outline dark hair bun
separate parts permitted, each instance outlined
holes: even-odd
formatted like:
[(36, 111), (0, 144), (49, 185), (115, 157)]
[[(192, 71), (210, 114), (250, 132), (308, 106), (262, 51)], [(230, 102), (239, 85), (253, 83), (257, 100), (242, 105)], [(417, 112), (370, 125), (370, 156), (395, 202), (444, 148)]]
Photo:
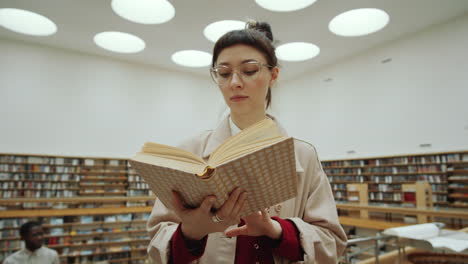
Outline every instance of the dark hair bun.
[(263, 33), (269, 40), (273, 42), (273, 36), (272, 32), (271, 27), (268, 23), (264, 22), (258, 22), (254, 20), (251, 20), (246, 23), (246, 28), (248, 29), (252, 29)]

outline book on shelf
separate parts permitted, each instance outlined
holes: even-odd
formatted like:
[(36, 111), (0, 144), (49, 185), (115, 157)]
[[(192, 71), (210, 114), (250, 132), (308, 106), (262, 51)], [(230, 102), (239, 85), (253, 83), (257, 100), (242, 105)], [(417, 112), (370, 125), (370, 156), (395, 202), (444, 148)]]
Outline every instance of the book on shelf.
[(425, 248), (431, 250), (437, 249), (438, 250), (449, 250), (457, 252), (468, 252), (468, 234), (464, 232), (441, 229), (444, 225), (441, 223), (427, 223), (425, 224), (419, 224), (407, 226), (391, 228), (384, 230), (384, 234), (397, 236), (401, 238), (409, 239), (412, 243), (412, 246)]
[(275, 123), (270, 119), (265, 119), (243, 130), (237, 134), (229, 138), (214, 150), (207, 161), (193, 153), (174, 147), (150, 142), (145, 144), (140, 152), (135, 155), (130, 161), (131, 165), (149, 186), (156, 196), (167, 208), (172, 208), (172, 191), (179, 192), (186, 206), (194, 208), (199, 206), (205, 197), (209, 195), (215, 195), (217, 199), (214, 205), (214, 211), (226, 201), (233, 189), (239, 187), (248, 193), (248, 198), (240, 215), (244, 216), (287, 200), (296, 196), (297, 192), (296, 165), (293, 139), (285, 136), (280, 133)]

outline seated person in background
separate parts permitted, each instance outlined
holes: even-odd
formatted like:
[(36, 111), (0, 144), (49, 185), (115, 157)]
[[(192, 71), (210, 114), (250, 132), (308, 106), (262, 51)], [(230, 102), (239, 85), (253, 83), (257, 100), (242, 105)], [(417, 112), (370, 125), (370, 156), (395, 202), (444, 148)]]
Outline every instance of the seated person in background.
[(25, 248), (22, 249), (7, 257), (3, 263), (4, 264), (26, 264), (24, 263), (33, 264), (60, 264), (59, 257), (56, 251), (43, 246), (43, 239), (44, 233), (42, 228), (41, 223), (35, 221), (31, 221), (24, 224), (20, 227), (20, 234), (21, 238), (25, 243)]

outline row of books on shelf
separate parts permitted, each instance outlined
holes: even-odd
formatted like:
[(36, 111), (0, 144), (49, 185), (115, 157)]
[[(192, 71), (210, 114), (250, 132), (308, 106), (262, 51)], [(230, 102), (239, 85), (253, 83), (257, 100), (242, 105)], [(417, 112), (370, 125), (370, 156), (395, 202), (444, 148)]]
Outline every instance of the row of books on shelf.
[[(126, 245), (127, 246), (114, 246), (107, 248), (97, 248), (93, 250), (85, 249), (87, 250), (64, 250), (60, 256), (61, 259), (65, 258), (67, 259), (66, 263), (81, 264), (86, 264), (90, 263), (99, 264), (108, 264), (112, 262), (121, 263), (143, 264), (146, 263), (146, 259), (147, 257), (145, 252), (146, 248), (144, 245), (134, 245), (130, 246)], [(0, 252), (0, 260), (4, 259), (4, 258), (10, 254), (5, 252)]]
[[(401, 192), (401, 184), (369, 184), (369, 192)], [(432, 191), (437, 192), (447, 192), (448, 189), (446, 185), (434, 184), (436, 185), (431, 185)]]
[(423, 181), (427, 181), (431, 183), (445, 183), (448, 176), (444, 175), (397, 175), (395, 176), (370, 176), (370, 181), (377, 183), (389, 183), (410, 182)]
[(402, 164), (408, 165), (415, 164), (438, 163), (442, 164), (456, 162), (464, 161), (468, 161), (468, 154), (462, 153), (457, 153), (455, 154), (444, 154), (438, 155), (418, 156), (398, 157), (382, 158), (378, 159), (356, 160), (327, 161), (322, 162), (323, 168), (332, 167), (355, 166), (376, 166), (398, 164)]
[(455, 207), (463, 207), (468, 208), (468, 201), (456, 201), (451, 204), (451, 205)]
[[(104, 225), (110, 223), (126, 223), (130, 225), (132, 224), (132, 221), (144, 221), (148, 220), (150, 213), (126, 213), (128, 214), (105, 215), (63, 216), (65, 217), (48, 217), (40, 219), (41, 222), (48, 227), (53, 228), (62, 226), (66, 224), (68, 228), (81, 228), (83, 224), (95, 224)], [(12, 219), (2, 219), (0, 222), (0, 231), (10, 230), (14, 230), (18, 231), (19, 227), (30, 219), (25, 218), (14, 218)]]
[(468, 180), (468, 175), (460, 175), (458, 176), (451, 176), (447, 179), (450, 180), (454, 180), (452, 181), (459, 180)]
[(374, 175), (370, 176), (354, 176), (350, 175), (336, 176), (328, 176), (330, 183), (343, 181), (348, 182), (353, 182), (362, 183), (367, 181), (377, 183), (393, 183), (410, 182), (423, 181), (427, 181), (431, 183), (446, 183), (447, 179), (447, 175), (428, 175), (423, 174), (419, 175), (399, 175), (377, 176)]
[(375, 174), (379, 173), (386, 174), (412, 173), (425, 173), (432, 172), (430, 173), (439, 172), (446, 172), (447, 170), (446, 165), (424, 165), (420, 166), (416, 166), (396, 167), (380, 167), (358, 168), (326, 168), (325, 171), (328, 174), (358, 174), (356, 175), (365, 174)]
[(82, 175), (72, 174), (45, 174), (25, 173), (0, 173), (0, 180), (5, 181), (9, 180), (12, 181), (79, 181), (81, 176)]
[(88, 158), (73, 158), (57, 157), (35, 156), (14, 155), (8, 154), (2, 154), (0, 157), (0, 163), (18, 163), (52, 165), (68, 165), (77, 166), (81, 165), (88, 166), (127, 166), (127, 161), (123, 159), (117, 159), (95, 158), (96, 159)]
[(154, 195), (152, 191), (150, 190), (146, 190), (142, 189), (140, 190), (128, 190), (127, 192), (127, 196), (150, 196)]
[[(139, 190), (94, 190), (80, 191), (58, 190), (37, 191), (33, 190), (20, 190), (16, 191), (8, 190), (0, 190), (0, 199), (27, 198), (64, 198), (96, 195), (97, 196), (107, 195), (112, 196), (124, 196), (124, 195), (132, 197), (137, 196), (154, 196), (154, 193), (150, 190), (143, 189)], [(68, 208), (70, 204), (58, 203), (46, 203), (24, 202), (21, 205), (21, 209), (35, 209), (39, 208), (43, 209), (46, 208), (57, 209)], [(127, 202), (127, 206), (147, 206), (147, 202)], [(79, 208), (94, 208), (95, 205), (84, 206), (86, 205), (80, 205)], [(0, 210), (6, 210), (10, 208), (4, 206), (0, 206)], [(99, 203), (99, 199), (95, 201)], [(13, 206), (17, 208), (17, 205)]]
[(136, 176), (134, 171), (129, 171), (133, 174), (129, 175), (128, 176), (128, 181), (131, 182), (144, 182), (143, 178), (138, 175), (137, 174)]
[(447, 187), (452, 188), (467, 188), (468, 191), (468, 184), (458, 183), (452, 183)]
[[(391, 201), (395, 202), (414, 201), (414, 193), (399, 193), (377, 192), (369, 192), (368, 195), (369, 200), (374, 201)], [(334, 194), (335, 199), (342, 200), (344, 199), (350, 201), (358, 201), (359, 197), (355, 195), (351, 195), (344, 191), (335, 191)], [(443, 195), (433, 194), (432, 199), (433, 202), (447, 202), (447, 196)]]
[(432, 191), (435, 192), (447, 192), (448, 190), (448, 189), (447, 185), (443, 185), (437, 184), (439, 185), (431, 185)]
[(347, 184), (343, 183), (331, 183), (331, 186), (333, 190), (346, 190), (347, 186)]
[(447, 201), (447, 197), (446, 195), (434, 194), (432, 196), (432, 201), (435, 202), (447, 202), (448, 200)]
[(74, 167), (58, 166), (43, 165), (33, 164), (0, 164), (0, 171), (9, 172), (31, 172), (54, 173), (80, 173), (84, 171), (81, 167), (73, 166)]
[(369, 192), (376, 191), (388, 192), (395, 191), (401, 191), (401, 184), (369, 184), (368, 187)]
[(66, 165), (64, 164), (71, 165), (79, 165), (80, 163), (80, 159), (76, 158), (49, 157), (29, 156), (16, 155), (12, 155), (4, 154), (5, 155), (0, 155), (0, 162), (3, 163), (20, 163), (43, 164), (53, 164)]
[(361, 183), (365, 181), (367, 181), (367, 177), (361, 176), (328, 176), (329, 181), (330, 183), (337, 182), (345, 181), (346, 182), (356, 182)]
[(122, 193), (122, 189), (115, 188), (109, 187), (111, 188), (99, 189), (87, 189), (80, 191), (80, 194), (90, 194), (97, 193), (95, 194), (104, 193)]
[(78, 183), (74, 183), (52, 182), (40, 182), (22, 181), (19, 181), (15, 182), (0, 182), (0, 189), (36, 189), (59, 190), (70, 189), (79, 188)]
[(52, 166), (48, 165), (26, 164), (0, 164), (0, 172), (25, 172), (48, 173), (126, 173), (128, 172), (125, 168), (121, 167), (117, 167), (113, 168), (109, 167), (99, 168), (95, 168), (81, 167), (77, 166), (69, 167), (58, 165)]
[[(96, 199), (93, 203), (71, 203), (49, 202), (24, 202), (12, 203), (7, 206), (0, 207), (0, 210), (12, 210), (35, 209), (49, 209), (86, 208), (95, 208), (99, 205), (99, 208), (122, 207), (142, 207), (151, 206), (155, 202), (151, 200), (147, 201), (133, 201), (127, 202), (123, 201), (119, 201), (111, 203), (109, 202), (103, 203)], [(149, 191), (142, 191), (142, 192), (132, 195), (129, 192), (128, 196), (149, 196), (154, 195)]]
[(143, 182), (130, 182), (129, 184), (129, 188), (134, 189), (149, 189), (149, 187), (147, 183)]
[[(96, 181), (90, 182), (84, 181), (80, 181), (79, 184), (82, 187), (95, 186), (99, 187), (109, 185), (109, 182), (107, 181), (102, 182)], [(124, 187), (127, 186), (127, 183), (120, 181), (119, 181), (115, 183), (111, 183), (113, 187), (114, 186), (120, 186)]]
[[(368, 184), (368, 192), (401, 192), (401, 184)], [(436, 192), (446, 192), (448, 189), (446, 185), (442, 185), (436, 184), (438, 185), (431, 185), (432, 190)], [(333, 190), (347, 190), (347, 184), (341, 183), (332, 183), (331, 186)], [(452, 184), (448, 186), (451, 187), (465, 187), (465, 185), (461, 184)]]
[(386, 200), (401, 201), (402, 199), (402, 194), (400, 193), (390, 193), (376, 192), (372, 192), (370, 193), (369, 194), (369, 199), (374, 200)]
[[(141, 242), (141, 240), (149, 240), (149, 235), (145, 232), (132, 233), (131, 237), (126, 233), (122, 236), (117, 236), (113, 235), (109, 236), (101, 236), (94, 234), (90, 238), (86, 238), (86, 236), (69, 235), (67, 236), (60, 235), (54, 236), (47, 236), (44, 240), (46, 246), (51, 247), (57, 246), (66, 247), (75, 247), (92, 246), (105, 243), (110, 244), (122, 244), (126, 242), (130, 243), (137, 242)], [(0, 250), (11, 250), (18, 249), (24, 246), (23, 241), (15, 237), (14, 239), (10, 239), (0, 240)]]
[[(104, 248), (104, 247), (95, 249), (90, 251), (89, 249), (85, 250), (80, 250), (72, 249), (64, 250), (63, 256), (64, 254), (68, 257), (84, 256), (89, 255), (108, 255), (112, 256), (112, 259), (116, 259), (121, 258), (116, 255), (117, 254), (127, 253), (130, 251), (134, 251), (140, 249), (143, 251), (146, 250), (146, 245), (120, 245), (122, 246), (116, 245), (118, 246), (112, 246)], [(140, 255), (145, 255), (143, 254), (137, 254)], [(133, 253), (132, 256), (134, 256)], [(106, 254), (101, 254), (104, 253)]]
[[(123, 222), (127, 222), (135, 220), (146, 220), (148, 219), (150, 214), (148, 213), (131, 213), (127, 214), (112, 215), (104, 216), (100, 216), (96, 215), (92, 216), (80, 216), (79, 221), (79, 222), (83, 224), (86, 223), (101, 222), (108, 223)], [(56, 222), (54, 223), (50, 223), (53, 224), (57, 224)]]
[(116, 261), (121, 260), (123, 261), (118, 263), (126, 263), (139, 264), (144, 262), (147, 257), (144, 251), (146, 247), (124, 246), (117, 246), (115, 247), (111, 247), (108, 249), (82, 250), (74, 250), (67, 252), (67, 254), (62, 256), (69, 258), (68, 263), (75, 263), (79, 264), (83, 263), (106, 264), (110, 263), (110, 261)]
[(74, 197), (78, 195), (78, 191), (68, 190), (15, 190), (17, 191), (9, 190), (0, 190), (0, 198), (2, 199), (19, 198), (42, 198), (65, 197)]
[(347, 197), (347, 193), (342, 191), (338, 191), (334, 192), (334, 195), (335, 199), (345, 198)]
[(126, 180), (126, 177), (122, 175), (121, 176), (111, 175), (113, 176), (105, 175), (94, 175), (90, 176), (89, 175), (85, 176), (82, 176), (79, 180), (83, 182), (88, 181), (105, 181), (108, 183), (118, 183)]

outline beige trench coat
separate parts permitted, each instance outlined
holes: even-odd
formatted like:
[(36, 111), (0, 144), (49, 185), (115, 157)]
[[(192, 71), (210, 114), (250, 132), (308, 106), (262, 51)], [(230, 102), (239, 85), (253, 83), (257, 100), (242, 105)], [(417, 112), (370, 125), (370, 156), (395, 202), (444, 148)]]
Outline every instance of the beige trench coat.
[[(296, 168), (298, 179), (298, 193), (297, 197), (274, 206), (269, 211), (271, 216), (278, 216), (284, 219), (289, 219), (293, 221), (300, 233), (300, 242), (304, 252), (304, 261), (299, 263), (317, 263), (321, 264), (336, 263), (343, 252), (346, 244), (346, 236), (338, 221), (336, 206), (328, 180), (319, 162), (315, 148), (311, 145), (295, 139)], [(178, 225), (178, 218), (173, 212), (168, 210), (157, 198), (147, 225), (151, 240), (147, 251), (155, 263), (169, 263), (170, 253), (170, 240)], [(206, 158), (225, 140), (231, 135), (228, 117), (214, 130), (207, 131), (179, 146), (200, 156)], [(211, 233), (208, 237), (204, 255), (194, 263), (234, 263), (235, 257), (236, 238), (226, 238), (223, 233)], [(286, 259), (274, 256), (275, 263), (293, 263)], [(284, 130), (280, 127), (281, 133), (286, 134)]]

